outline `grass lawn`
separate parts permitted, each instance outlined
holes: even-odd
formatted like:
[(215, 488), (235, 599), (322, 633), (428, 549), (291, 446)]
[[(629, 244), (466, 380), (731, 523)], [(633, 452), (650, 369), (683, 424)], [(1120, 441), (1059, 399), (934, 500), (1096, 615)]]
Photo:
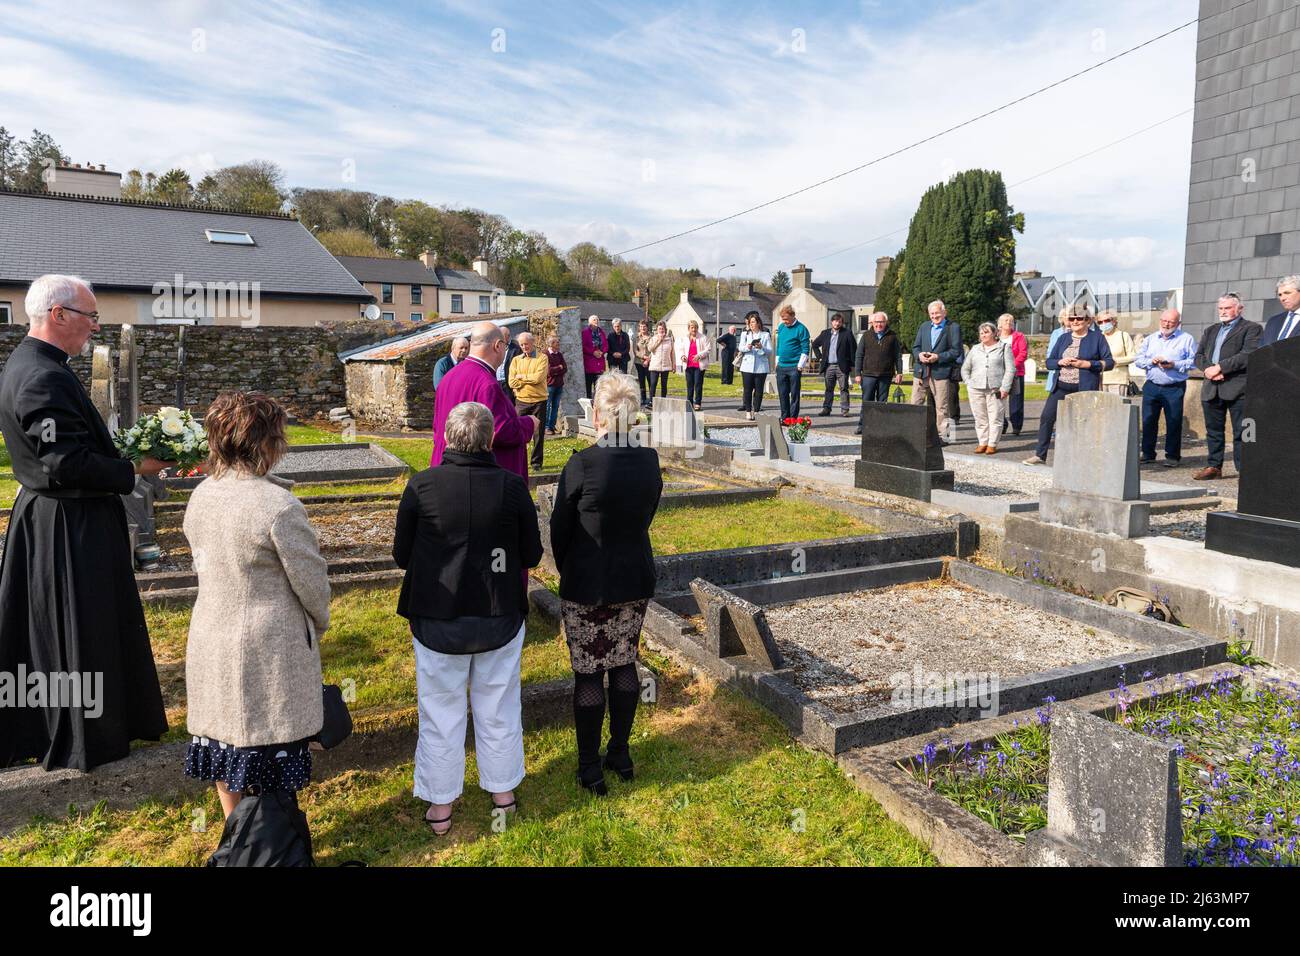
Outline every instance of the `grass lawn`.
[(672, 554), (877, 533), (879, 529), (841, 512), (799, 500), (778, 498), (707, 506), (673, 508), (659, 512), (651, 528), (651, 541), (656, 554)]
[[(349, 591), (335, 597), (331, 606), (331, 624), (320, 645), (325, 682), (355, 687), (355, 699), (349, 706), (358, 722), (381, 725), (392, 720), (414, 720), (415, 694), (414, 659), (408, 623), (396, 614), (398, 590), (394, 588)], [(170, 726), (168, 740), (185, 740), (184, 656), (191, 609), (146, 607), (146, 616)], [(570, 673), (567, 649), (556, 624), (532, 614), (528, 620), (522, 660), (523, 682), (534, 683), (565, 677)]]
[[(854, 788), (830, 759), (793, 744), (774, 717), (736, 693), (694, 681), (662, 660), (654, 661), (661, 674), (658, 704), (640, 706), (632, 743), (638, 778), (629, 784), (610, 776), (610, 797), (591, 798), (575, 785), (576, 747), (570, 726), (539, 729), (524, 735), (528, 776), (519, 789), (520, 811), (503, 833), (491, 831), (489, 796), (478, 789), (472, 752), (467, 763), (466, 788), (449, 837), (436, 839), (421, 821), (426, 805), (412, 797), (412, 763), (352, 771), (311, 785), (299, 796), (311, 826), (317, 862), (325, 866), (356, 859), (373, 865), (933, 865), (935, 861), (901, 826), (887, 819), (877, 803)], [(199, 799), (150, 800), (134, 810), (76, 809), (58, 820), (41, 820), (0, 839), (0, 865), (201, 865), (220, 839), (221, 817), (214, 791)]]
[[(402, 460), (415, 471), (427, 469), (432, 451), (432, 439), (424, 436), (408, 438), (391, 438), (358, 433), (355, 437), (355, 441), (376, 443)], [(544, 445), (544, 457), (543, 472), (560, 470), (574, 452), (589, 443), (589, 439), (548, 437)], [(337, 443), (343, 440), (339, 432), (312, 425), (295, 425), (288, 428), (290, 444), (312, 444)]]

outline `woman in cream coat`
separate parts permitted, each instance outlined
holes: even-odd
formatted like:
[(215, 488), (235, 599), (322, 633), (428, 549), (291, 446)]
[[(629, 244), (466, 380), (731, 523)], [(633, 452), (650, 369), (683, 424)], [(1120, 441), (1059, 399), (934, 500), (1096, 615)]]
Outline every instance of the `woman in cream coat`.
[(182, 522), (198, 578), (198, 594), (192, 615), (186, 654), (187, 726), (193, 738), (185, 758), (186, 775), (214, 782), (227, 817), (245, 792), (297, 791), (307, 784), (312, 766), (308, 740), (320, 732), (323, 722), (320, 639), (329, 625), (330, 588), (326, 566), (303, 504), (290, 491), (291, 484), (267, 474), (287, 449), (285, 410), (265, 395), (233, 392), (216, 397), (204, 419), (210, 447), (209, 476), (193, 491)]
[(1001, 340), (993, 323), (985, 322), (979, 326), (979, 342), (968, 351), (962, 367), (962, 378), (967, 384), (969, 401), (974, 415), (978, 444), (974, 454), (995, 454), (1003, 423), (1003, 402), (1009, 395), (1015, 374), (1015, 363), (1010, 340)]

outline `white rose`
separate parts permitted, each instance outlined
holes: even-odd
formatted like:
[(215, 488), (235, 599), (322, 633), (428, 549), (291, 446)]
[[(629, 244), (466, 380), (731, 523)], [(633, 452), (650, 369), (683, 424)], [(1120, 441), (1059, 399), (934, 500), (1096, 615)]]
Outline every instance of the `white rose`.
[(183, 423), (179, 419), (171, 418), (167, 418), (162, 421), (162, 430), (167, 436), (174, 437), (181, 435), (184, 431)]

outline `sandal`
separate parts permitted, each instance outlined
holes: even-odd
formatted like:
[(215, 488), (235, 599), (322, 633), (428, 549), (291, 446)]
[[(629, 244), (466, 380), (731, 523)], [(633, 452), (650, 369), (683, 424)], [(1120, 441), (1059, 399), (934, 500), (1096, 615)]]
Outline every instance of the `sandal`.
[[(431, 825), (431, 829), (435, 836), (443, 837), (449, 833), (451, 828), (452, 814), (449, 813), (446, 817), (440, 818), (432, 818), (426, 811), (425, 820)], [(438, 826), (442, 824), (447, 824), (445, 829), (439, 830)]]
[(518, 803), (517, 799), (513, 799), (507, 803), (503, 804), (498, 804), (493, 798), (493, 809), (505, 811), (510, 814), (516, 814), (518, 807)]

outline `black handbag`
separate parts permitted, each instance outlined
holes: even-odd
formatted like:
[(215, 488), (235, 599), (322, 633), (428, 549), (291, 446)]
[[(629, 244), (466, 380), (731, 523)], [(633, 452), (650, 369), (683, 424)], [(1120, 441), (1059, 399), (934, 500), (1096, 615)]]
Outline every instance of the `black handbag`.
[(314, 867), (311, 838), (306, 817), (299, 807), (294, 793), (285, 791), (269, 791), (259, 794), (245, 794), (225, 822), (219, 845), (207, 862), (207, 867)]
[(351, 735), (353, 727), (351, 716), (338, 685), (322, 685), (323, 707), (323, 723), (321, 731), (314, 739), (325, 749), (332, 749), (341, 743)]

